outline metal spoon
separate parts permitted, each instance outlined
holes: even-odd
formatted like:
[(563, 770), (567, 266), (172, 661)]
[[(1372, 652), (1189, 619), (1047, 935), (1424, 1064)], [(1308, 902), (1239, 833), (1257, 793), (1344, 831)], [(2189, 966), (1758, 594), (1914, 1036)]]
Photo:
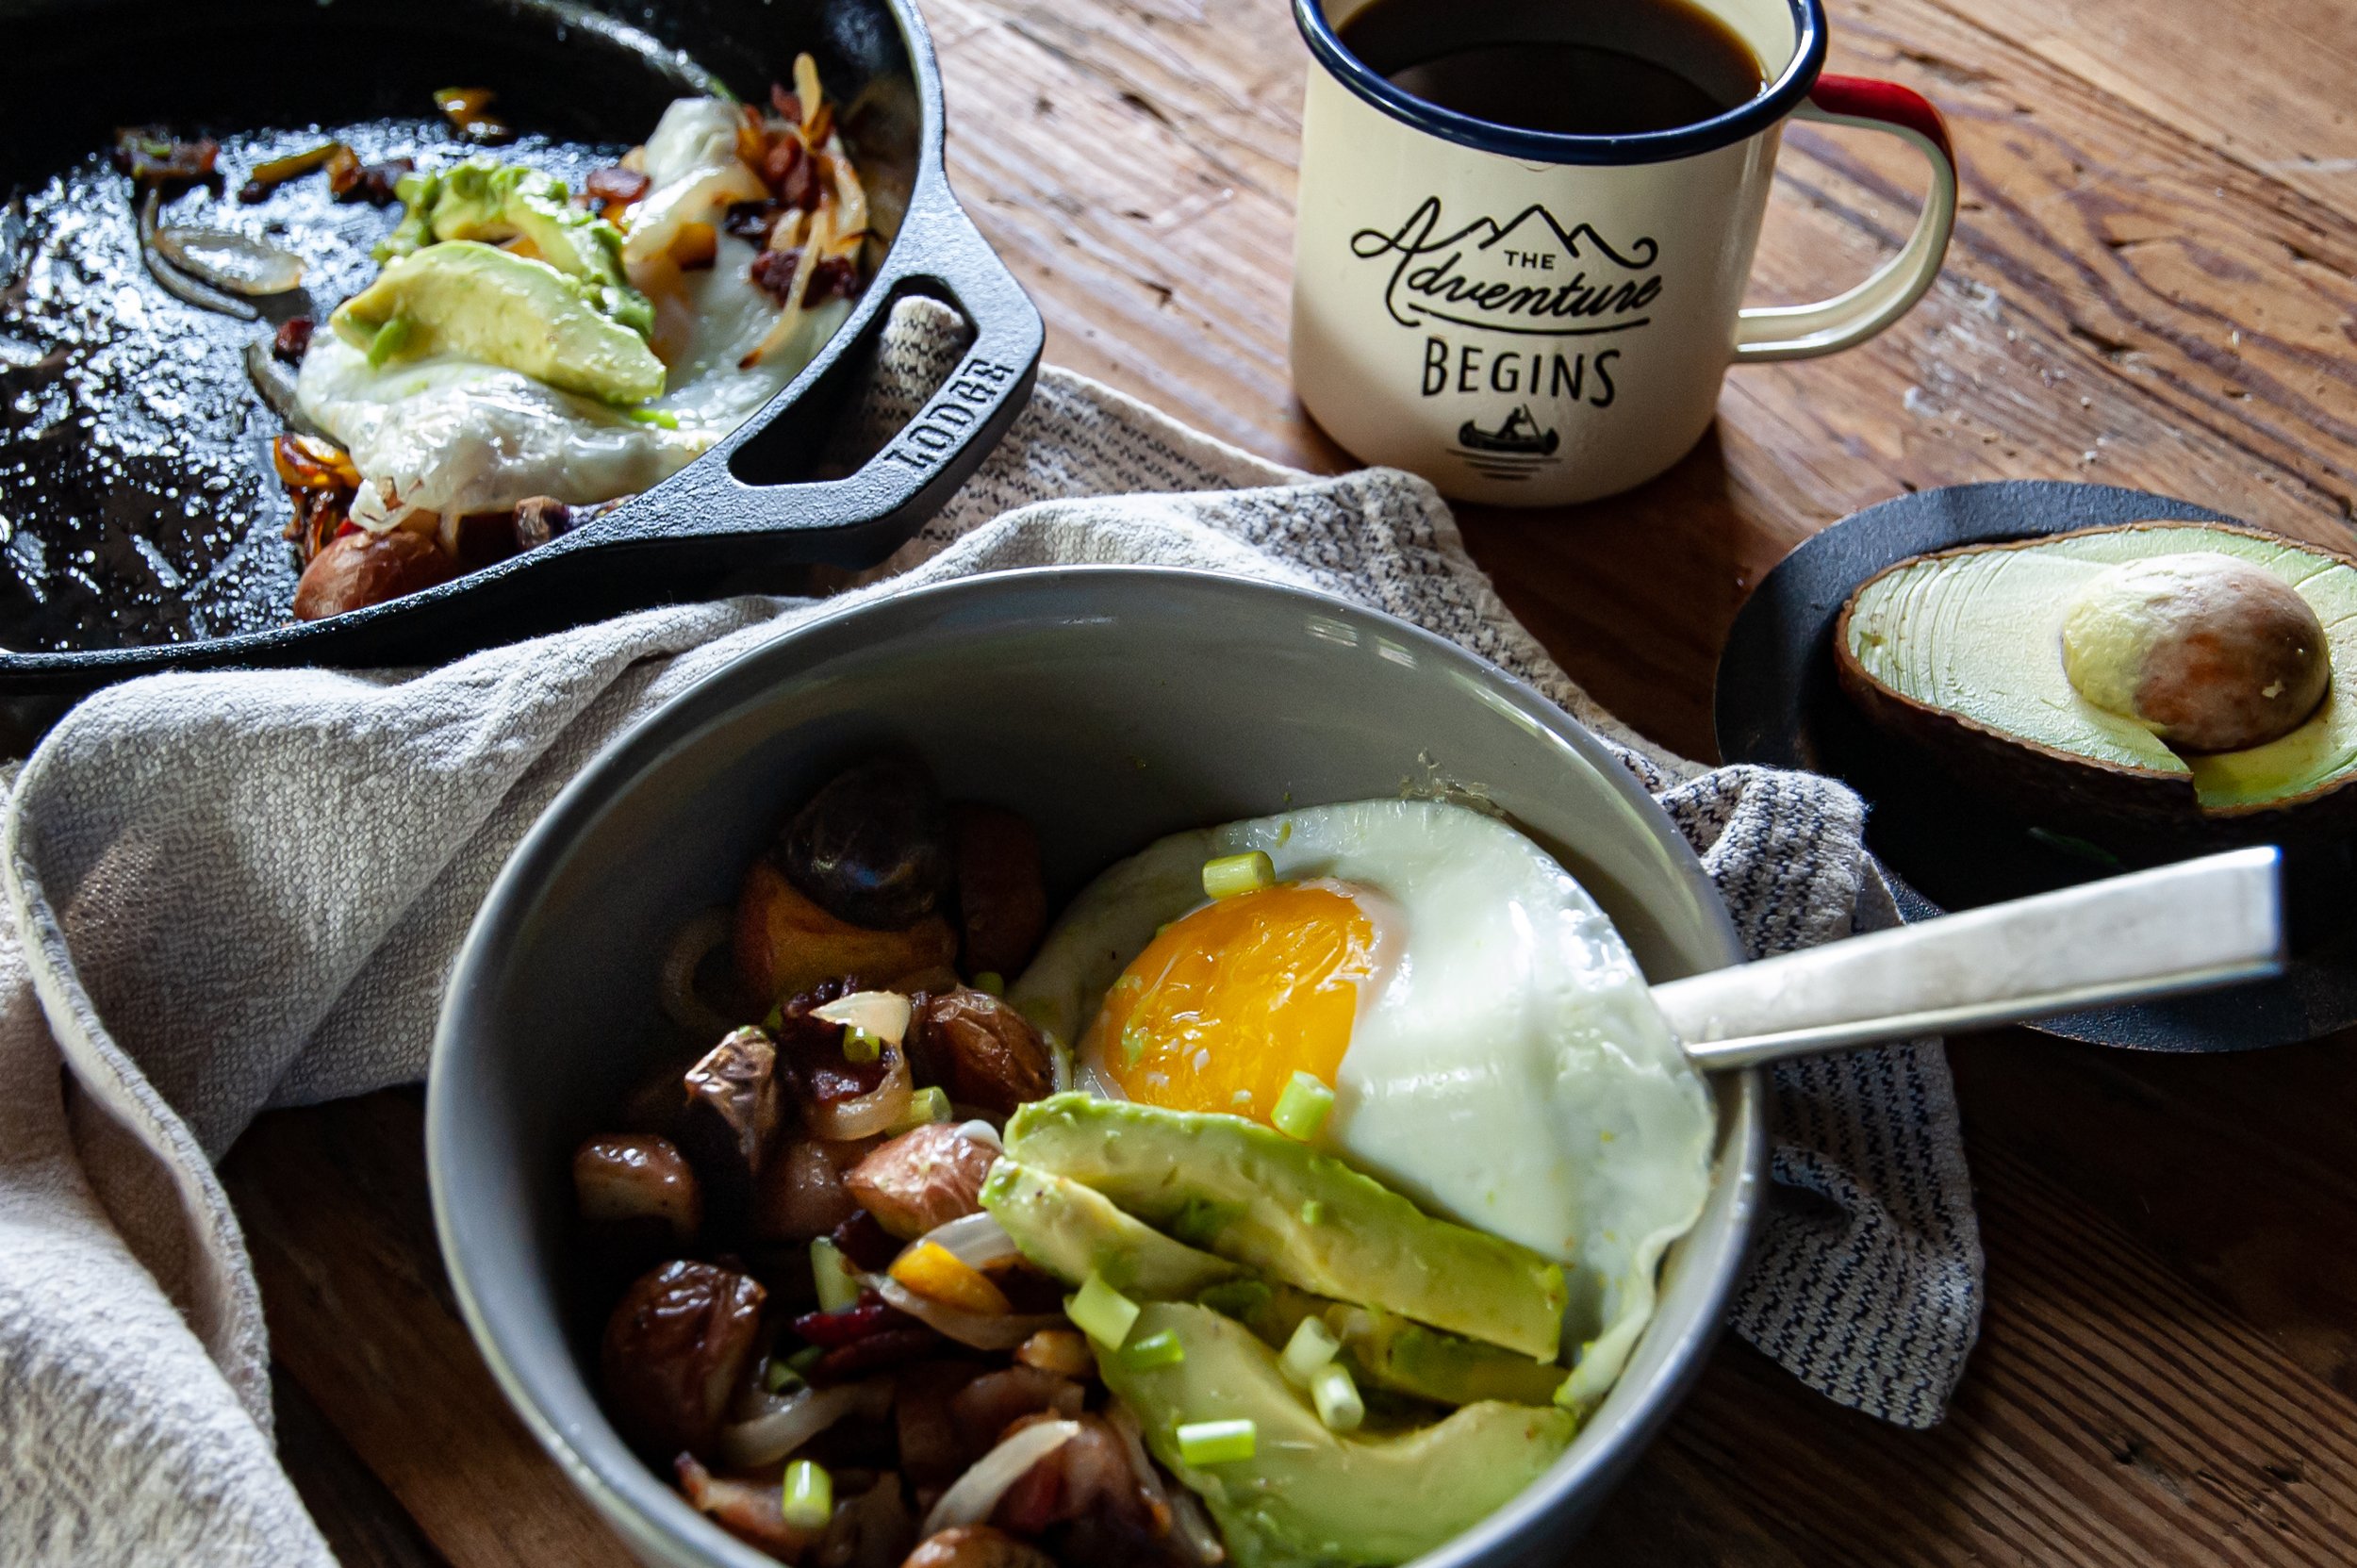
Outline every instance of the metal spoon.
[(1932, 1033), (2000, 1026), (2124, 1000), (2142, 999), (2276, 975), (2285, 964), (2278, 850), (2257, 848), (2215, 855), (1875, 933), (1655, 986), (1651, 995), (1699, 1066), (1716, 1071)]

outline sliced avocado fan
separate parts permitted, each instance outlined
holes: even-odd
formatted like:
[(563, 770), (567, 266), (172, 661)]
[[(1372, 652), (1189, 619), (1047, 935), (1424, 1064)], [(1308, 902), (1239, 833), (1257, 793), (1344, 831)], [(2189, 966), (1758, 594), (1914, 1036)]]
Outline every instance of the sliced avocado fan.
[(1520, 1245), (1426, 1214), (1408, 1199), (1343, 1164), (1260, 1124), (1230, 1115), (1189, 1113), (1066, 1092), (1024, 1105), (1009, 1119), (1004, 1139), (1008, 1158), (1094, 1189), (1121, 1209), (1187, 1245), (1316, 1295), (1374, 1307), (1546, 1361), (1558, 1355), (1567, 1296), (1561, 1268)]
[[(2290, 539), (2239, 528), (2202, 523), (2140, 522), (2002, 544), (1966, 547), (1908, 559), (1870, 579), (1850, 600), (1836, 629), (1836, 663), (1843, 686), (1872, 719), (1932, 749), (1941, 760), (2043, 818), (2180, 816), (2190, 820), (2305, 804), (2357, 779), (2357, 561)], [(2142, 619), (2168, 586), (2165, 561), (2184, 580), (2257, 569), (2293, 588), (2321, 632), (2330, 678), (2285, 695), (2286, 681), (2267, 675), (2254, 692), (2300, 705), (2283, 734), (2231, 751), (2197, 751), (2134, 698), (2151, 690)], [(2189, 682), (2230, 682), (2251, 662), (2219, 658), (2205, 631), (2170, 686), (2182, 698)], [(2250, 626), (2225, 625), (2225, 641), (2259, 644)], [(2205, 569), (2210, 555), (2233, 564)]]
[[(1393, 1434), (1329, 1432), (1306, 1398), (1283, 1378), (1277, 1353), (1244, 1327), (1207, 1308), (1181, 1303), (1151, 1303), (1141, 1309), (1134, 1335), (1170, 1334), (1183, 1354), (1144, 1368), (1119, 1351), (1096, 1350), (1107, 1388), (1136, 1413), (1152, 1454), (1209, 1505), (1237, 1568), (1368, 1568), (1403, 1562), (1443, 1544), (1508, 1502), (1555, 1461), (1574, 1435), (1576, 1418), (1561, 1409), (1493, 1402), (1471, 1403), (1433, 1425)], [(1177, 1429), (1193, 1422), (1251, 1421), (1254, 1447), (1250, 1457), (1197, 1466), (1186, 1462)]]
[(620, 404), (641, 403), (663, 392), (666, 369), (640, 336), (596, 308), (584, 285), (550, 265), (476, 241), (455, 240), (434, 244), (390, 262), (370, 287), (343, 303), (330, 320), (338, 336), (370, 353), (372, 362), (446, 353), (508, 368), (565, 390)]

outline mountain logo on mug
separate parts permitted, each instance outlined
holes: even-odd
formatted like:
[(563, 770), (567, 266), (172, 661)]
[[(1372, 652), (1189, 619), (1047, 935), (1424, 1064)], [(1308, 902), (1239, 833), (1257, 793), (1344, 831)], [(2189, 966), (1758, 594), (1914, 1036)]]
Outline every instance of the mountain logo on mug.
[(1430, 196), (1392, 231), (1365, 227), (1351, 236), (1352, 254), (1364, 260), (1389, 259), (1393, 271), (1384, 296), (1389, 315), (1401, 325), (1417, 329), (1435, 322), (1535, 337), (1589, 337), (1628, 331), (1647, 325), (1663, 288), (1656, 240), (1647, 236), (1616, 247), (1585, 222), (1567, 229), (1543, 205), (1531, 204), (1504, 224), (1486, 215), (1453, 230), (1445, 230), (1441, 198)]

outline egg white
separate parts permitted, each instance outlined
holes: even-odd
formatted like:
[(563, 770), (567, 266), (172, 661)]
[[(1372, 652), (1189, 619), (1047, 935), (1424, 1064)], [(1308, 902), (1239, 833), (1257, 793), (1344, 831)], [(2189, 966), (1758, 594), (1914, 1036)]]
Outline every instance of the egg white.
[(1565, 1343), (1578, 1351), (1570, 1396), (1587, 1402), (1607, 1392), (1654, 1309), (1659, 1257), (1696, 1220), (1709, 1187), (1715, 1113), (1709, 1092), (1657, 1013), (1627, 947), (1575, 878), (1512, 826), (1453, 803), (1391, 800), (1319, 807), (1172, 835), (1107, 870), (1076, 898), (1010, 994), (1018, 1006), (1064, 1043), (1080, 1039), (1113, 982), (1162, 925), (1200, 904), (1203, 862), (1257, 849), (1268, 852), (1282, 882), (1333, 879), (1380, 895), (1391, 950), (1376, 978), (1365, 983), (1324, 1139), (1356, 1164), (1440, 1214), (1525, 1245), (1564, 1263), (1571, 1297)]
[[(780, 304), (750, 279), (757, 246), (722, 233), (711, 268), (686, 272), (667, 266), (636, 274), (656, 308), (651, 346), (667, 367), (667, 389), (647, 407), (671, 416), (677, 429), (634, 419), (624, 410), (565, 392), (512, 370), (450, 355), (391, 362), (371, 370), (363, 352), (327, 331), (318, 335), (301, 368), (296, 392), (304, 415), (347, 449), (365, 482), (352, 513), (362, 525), (384, 529), (417, 512), (447, 516), (504, 510), (532, 496), (549, 496), (574, 504), (611, 500), (648, 488), (700, 456), (783, 389), (847, 320), (851, 303), (837, 299), (814, 308), (797, 337), (748, 369), (739, 364), (777, 322)], [(713, 100), (682, 100), (669, 107), (648, 144), (649, 206), (666, 197), (669, 223), (718, 220), (717, 206), (744, 195), (714, 176), (717, 169), (743, 170), (735, 156), (736, 107)]]

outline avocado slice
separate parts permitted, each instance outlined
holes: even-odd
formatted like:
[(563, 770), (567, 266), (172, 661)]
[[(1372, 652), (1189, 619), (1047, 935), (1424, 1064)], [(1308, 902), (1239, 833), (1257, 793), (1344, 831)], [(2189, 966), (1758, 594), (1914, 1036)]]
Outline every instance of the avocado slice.
[(639, 336), (596, 309), (580, 285), (553, 267), (476, 241), (456, 240), (437, 243), (387, 264), (371, 287), (340, 305), (330, 321), (339, 336), (364, 350), (396, 322), (404, 355), (453, 355), (516, 370), (556, 388), (618, 404), (640, 403), (663, 391), (666, 368)]
[(999, 1221), (1028, 1261), (1069, 1286), (1080, 1286), (1093, 1271), (1123, 1294), (1141, 1298), (1186, 1297), (1244, 1273), (1238, 1265), (1171, 1239), (1128, 1214), (1096, 1190), (1004, 1157), (996, 1162), (980, 1195), (981, 1205)]
[[(1277, 1353), (1243, 1326), (1206, 1308), (1184, 1303), (1149, 1303), (1142, 1309), (1133, 1335), (1173, 1334), (1185, 1355), (1175, 1363), (1141, 1369), (1119, 1353), (1095, 1346), (1104, 1383), (1139, 1419), (1150, 1452), (1208, 1504), (1237, 1568), (1356, 1568), (1403, 1562), (1443, 1544), (1508, 1503), (1555, 1461), (1574, 1436), (1577, 1421), (1565, 1410), (1492, 1402), (1470, 1404), (1432, 1426), (1385, 1434), (1332, 1433), (1280, 1373)], [(1253, 1457), (1198, 1469), (1182, 1461), (1175, 1435), (1181, 1424), (1240, 1418), (1255, 1423)]]
[(602, 311), (646, 338), (652, 332), (652, 303), (629, 284), (622, 264), (622, 235), (613, 223), (570, 204), (569, 186), (544, 172), (478, 155), (442, 172), (413, 172), (397, 181), (396, 193), (407, 206), (403, 222), (376, 250), (380, 262), (409, 255), (438, 241), (477, 240), (494, 244), (522, 237), (553, 268), (588, 285), (587, 296)]
[(1543, 1360), (1557, 1356), (1567, 1296), (1561, 1268), (1526, 1247), (1425, 1214), (1408, 1199), (1335, 1159), (1255, 1122), (1226, 1114), (1189, 1113), (1066, 1092), (1022, 1106), (1006, 1125), (1005, 1145), (1009, 1157), (1094, 1188), (1133, 1215), (1195, 1246), (1319, 1295), (1383, 1309)]
[(1195, 1302), (1240, 1321), (1269, 1345), (1281, 1348), (1303, 1319), (1318, 1316), (1341, 1343), (1340, 1357), (1360, 1383), (1449, 1405), (1493, 1401), (1543, 1405), (1557, 1401), (1571, 1373), (1559, 1363), (1537, 1361), (1491, 1345), (1428, 1328), (1382, 1310), (1329, 1301), (1287, 1285), (1240, 1279), (1198, 1292)]
[[(2295, 812), (2304, 817), (2356, 809), (2357, 558), (2257, 530), (2218, 524), (2148, 521), (1936, 553), (1900, 562), (1861, 585), (1844, 607), (1834, 635), (1837, 673), (1846, 693), (1870, 718), (2038, 822), (2096, 836), (2122, 828), (2197, 837), (2229, 836), (2235, 826), (2278, 832)], [(2229, 751), (2198, 747), (2248, 738)]]

